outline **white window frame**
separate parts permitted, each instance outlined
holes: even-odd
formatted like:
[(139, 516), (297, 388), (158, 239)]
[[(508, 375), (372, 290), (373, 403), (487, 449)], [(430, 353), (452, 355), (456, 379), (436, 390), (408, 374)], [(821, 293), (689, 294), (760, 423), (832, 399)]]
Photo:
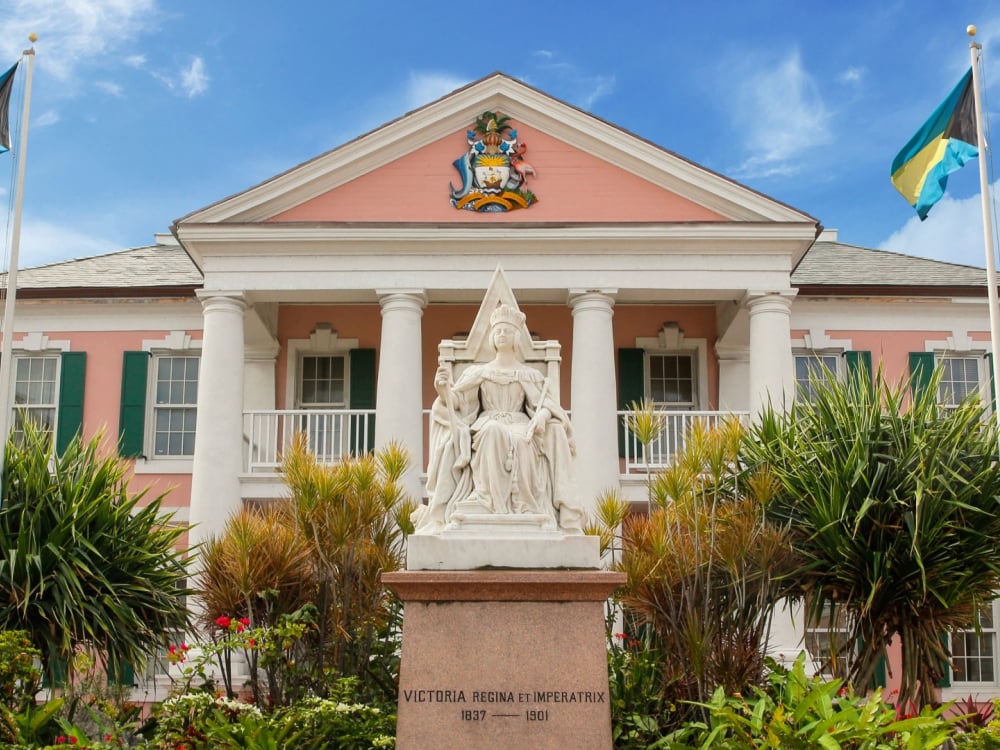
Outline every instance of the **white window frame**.
[[(950, 337), (940, 340), (930, 340), (925, 342), (925, 351), (934, 354), (935, 367), (939, 366), (942, 358), (961, 358), (978, 360), (979, 386), (980, 400), (986, 414), (993, 414), (993, 400), (990, 384), (991, 375), (988, 356), (990, 348), (988, 341), (973, 340), (967, 330), (952, 330)], [(940, 399), (940, 390), (937, 397)]]
[[(147, 375), (147, 394), (145, 408), (143, 446), (144, 444), (144, 458), (135, 460), (133, 471), (137, 474), (190, 474), (193, 470), (193, 455), (172, 456), (155, 454), (155, 431), (157, 367), (157, 360), (161, 358), (178, 357), (201, 357), (202, 341), (194, 338), (185, 331), (174, 330), (168, 333), (163, 338), (143, 340), (141, 350), (150, 354), (150, 360)], [(201, 368), (199, 363), (199, 379), (201, 376)]]
[(195, 398), (194, 402), (174, 403), (158, 403), (157, 396), (160, 383), (159, 372), (161, 362), (193, 359), (198, 361), (198, 377), (200, 377), (200, 353), (190, 351), (156, 351), (151, 354), (147, 387), (147, 416), (144, 440), (147, 447), (144, 453), (153, 461), (166, 461), (177, 460), (192, 461), (194, 453), (193, 443), (191, 453), (168, 453), (160, 454), (156, 452), (158, 434), (157, 425), (157, 414), (179, 411), (194, 411), (197, 424), (197, 392), (198, 380), (194, 380)]
[(18, 425), (16, 397), (17, 371), (17, 364), (19, 360), (34, 358), (55, 359), (56, 365), (52, 408), (54, 415), (51, 434), (55, 437), (58, 430), (59, 408), (59, 396), (61, 380), (61, 353), (71, 350), (71, 343), (67, 340), (51, 340), (45, 334), (36, 331), (27, 333), (19, 340), (12, 341), (10, 385), (9, 399), (7, 405), (11, 434), (15, 433)]
[[(987, 411), (992, 412), (992, 398), (989, 385), (990, 377), (987, 357), (985, 352), (968, 352), (934, 351), (935, 368), (940, 367), (944, 360), (957, 360), (975, 363), (977, 371), (976, 386), (980, 402)], [(961, 401), (953, 403), (945, 403), (942, 399), (942, 382), (938, 387), (937, 399), (940, 404), (949, 409), (957, 407)], [(969, 393), (973, 392), (970, 387)]]
[(808, 396), (812, 397), (811, 385), (800, 380), (798, 376), (798, 362), (803, 359), (808, 360), (817, 360), (826, 365), (823, 359), (834, 358), (834, 366), (829, 368), (838, 382), (842, 382), (846, 375), (846, 364), (844, 358), (844, 349), (795, 349), (793, 353), (793, 376), (795, 383), (795, 397), (797, 398), (804, 393)]
[(656, 337), (636, 337), (635, 347), (643, 350), (643, 384), (645, 397), (651, 400), (650, 356), (689, 356), (692, 362), (692, 383), (694, 391), (692, 401), (687, 403), (654, 402), (657, 408), (675, 411), (701, 411), (707, 408), (708, 390), (708, 364), (707, 357), (708, 343), (706, 339), (685, 337), (683, 331), (675, 324), (665, 324)]
[[(840, 622), (840, 627), (829, 628), (830, 606), (828, 602), (824, 606), (821, 623), (814, 627), (808, 627), (804, 628), (803, 645), (806, 649), (817, 673), (829, 677), (835, 677), (845, 680), (846, 674), (835, 674), (829, 667), (830, 647), (840, 647), (836, 642), (838, 633), (843, 637), (849, 637), (850, 633), (845, 620), (847, 613), (843, 607), (839, 608), (837, 615)], [(849, 651), (853, 651), (855, 647), (851, 646), (847, 651), (836, 656), (836, 662), (840, 665), (845, 672), (850, 655)], [(821, 652), (819, 648), (812, 648), (817, 642), (822, 644), (825, 650)]]
[[(981, 628), (981, 634), (993, 649), (991, 657), (993, 674), (993, 680), (982, 681), (957, 680), (954, 666), (954, 639), (955, 633), (949, 633), (948, 640), (949, 651), (952, 655), (952, 662), (949, 666), (949, 687), (942, 688), (942, 699), (947, 700), (961, 699), (978, 690), (994, 693), (1000, 686), (1000, 625), (1000, 599), (995, 599), (986, 606), (990, 608), (993, 620), (992, 628)], [(976, 635), (974, 627), (956, 632), (971, 635), (974, 639)]]
[(329, 324), (319, 323), (308, 339), (288, 339), (287, 346), (285, 409), (302, 409), (300, 400), (302, 363), (304, 356), (343, 356), (345, 360), (344, 385), (344, 403), (342, 407), (331, 406), (330, 409), (347, 408), (350, 403), (350, 371), (349, 352), (359, 347), (358, 339), (350, 339), (340, 338), (337, 332), (331, 328)]

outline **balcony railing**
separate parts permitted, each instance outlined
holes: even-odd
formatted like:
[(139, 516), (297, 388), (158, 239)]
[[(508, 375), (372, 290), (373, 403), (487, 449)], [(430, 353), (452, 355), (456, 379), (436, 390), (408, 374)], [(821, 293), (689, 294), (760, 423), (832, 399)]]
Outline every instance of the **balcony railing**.
[(306, 434), (308, 448), (320, 463), (331, 464), (340, 462), (346, 456), (363, 454), (369, 450), (374, 432), (374, 410), (355, 410), (346, 409), (329, 411), (313, 410), (265, 410), (244, 412), (244, 431), (246, 452), (246, 468), (247, 472), (276, 471), (280, 465), (282, 453), (290, 446), (296, 433)]
[[(735, 417), (745, 421), (749, 418), (749, 412), (689, 411), (671, 411), (664, 410), (656, 412), (663, 420), (662, 430), (658, 436), (646, 449), (631, 431), (624, 427), (620, 427), (624, 432), (624, 475), (637, 474), (660, 470), (670, 465), (674, 456), (683, 446), (688, 432), (696, 422), (704, 422), (711, 427), (730, 417)], [(618, 411), (619, 425), (625, 425), (632, 411)]]
[[(288, 448), (297, 432), (306, 434), (308, 447), (320, 463), (338, 463), (346, 456), (364, 454), (371, 446), (374, 433), (374, 410), (257, 410), (244, 413), (244, 428), (246, 455), (246, 471), (251, 472), (275, 472), (280, 466), (282, 453)], [(639, 474), (665, 468), (683, 445), (687, 434), (696, 421), (705, 421), (711, 426), (730, 416), (747, 420), (748, 412), (690, 411), (660, 411), (664, 424), (659, 437), (649, 445), (647, 454), (633, 433), (627, 431), (624, 448), (624, 475)], [(630, 411), (618, 411), (619, 424), (623, 426)], [(428, 416), (425, 411), (425, 430)]]

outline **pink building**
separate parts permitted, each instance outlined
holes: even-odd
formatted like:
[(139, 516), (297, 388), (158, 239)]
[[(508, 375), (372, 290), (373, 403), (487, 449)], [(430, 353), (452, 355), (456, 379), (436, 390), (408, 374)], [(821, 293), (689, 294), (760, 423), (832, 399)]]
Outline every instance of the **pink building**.
[[(165, 504), (193, 525), (193, 541), (215, 533), (240, 504), (279, 498), (284, 490), (276, 471), (284, 441), (304, 429), (316, 454), (329, 461), (397, 439), (416, 457), (406, 484), (413, 497), (423, 496), (427, 422), (440, 341), (469, 329), (494, 270), (502, 266), (534, 333), (561, 342), (560, 399), (572, 412), (577, 441), (577, 482), (585, 504), (610, 487), (644, 499), (644, 465), (630, 441), (618, 439), (621, 414), (630, 402), (650, 397), (670, 415), (670, 425), (651, 457), (654, 466), (669, 462), (689, 419), (737, 412), (751, 415), (768, 399), (790, 399), (820, 361), (837, 374), (882, 363), (890, 376), (903, 376), (919, 361), (948, 362), (952, 392), (989, 394), (987, 289), (983, 270), (844, 245), (813, 218), (501, 74), (494, 74), (248, 190), (183, 217), (152, 246), (21, 271), (14, 339), (16, 404), (51, 424), (59, 441), (100, 432), (134, 464), (134, 485), (172, 491)], [(1000, 695), (997, 632), (985, 629), (986, 639), (961, 641), (950, 695)], [(489, 138), (466, 134), (484, 114), (509, 116), (498, 146), (520, 189), (490, 193), (485, 170), (470, 189), (456, 165), (491, 167), (475, 150)], [(790, 622), (777, 635), (790, 654), (804, 637)]]

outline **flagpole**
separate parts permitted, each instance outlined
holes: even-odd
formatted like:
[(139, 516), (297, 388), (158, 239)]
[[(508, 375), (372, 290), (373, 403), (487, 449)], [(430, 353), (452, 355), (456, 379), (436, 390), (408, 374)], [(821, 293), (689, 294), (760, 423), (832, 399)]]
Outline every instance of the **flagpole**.
[[(7, 277), (7, 288), (2, 327), (2, 343), (0, 347), (0, 502), (2, 502), (2, 478), (4, 474), (7, 442), (9, 437), (12, 410), (10, 400), (12, 367), (13, 329), (17, 283), (17, 276), (24, 180), (27, 148), (32, 79), (35, 56), (35, 51), (33, 46), (23, 52), (28, 60), (19, 145), (17, 156), (17, 175), (15, 187), (15, 199), (12, 222), (11, 244)], [(38, 38), (33, 32), (28, 39), (33, 44)]]
[[(973, 24), (967, 27), (967, 34), (974, 39), (970, 44), (975, 115), (976, 123), (979, 172), (988, 294), (989, 314), (991, 337), (992, 368), (991, 377), (995, 387), (1000, 384), (998, 373), (1000, 366), (1000, 307), (998, 307), (998, 297), (995, 254), (993, 242), (987, 169), (986, 144), (983, 123), (979, 75), (979, 63), (981, 56), (981, 45), (974, 40), (977, 29)], [(1000, 408), (994, 407), (994, 415), (1000, 429)]]

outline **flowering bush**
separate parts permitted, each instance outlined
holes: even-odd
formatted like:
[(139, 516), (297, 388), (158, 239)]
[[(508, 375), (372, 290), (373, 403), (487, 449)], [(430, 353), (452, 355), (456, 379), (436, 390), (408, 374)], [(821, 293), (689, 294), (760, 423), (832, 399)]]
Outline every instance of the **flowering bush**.
[(236, 723), (243, 717), (263, 718), (258, 707), (222, 696), (199, 692), (192, 692), (172, 697), (162, 703), (155, 712), (157, 723), (150, 745), (158, 750), (207, 750), (217, 747), (212, 736), (214, 726), (223, 723)]

